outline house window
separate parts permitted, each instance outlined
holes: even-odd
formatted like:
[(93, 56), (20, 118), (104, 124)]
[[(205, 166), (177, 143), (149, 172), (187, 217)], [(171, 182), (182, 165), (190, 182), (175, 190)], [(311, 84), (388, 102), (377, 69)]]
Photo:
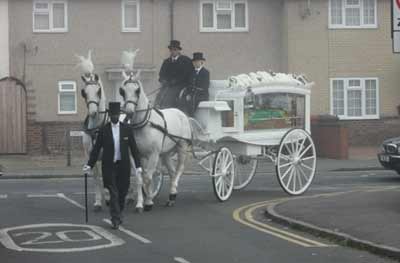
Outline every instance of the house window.
[(140, 5), (139, 1), (127, 0), (123, 0), (122, 3), (122, 32), (140, 32)]
[(248, 31), (248, 10), (247, 1), (221, 0), (216, 0), (212, 1), (200, 1), (200, 32), (239, 32)]
[(336, 78), (331, 80), (331, 114), (338, 116), (341, 119), (370, 119), (379, 118), (379, 107), (378, 103), (379, 99), (379, 95), (378, 78), (346, 78), (342, 79)]
[(67, 1), (54, 1), (50, 0), (46, 1), (38, 1), (33, 1), (33, 32), (68, 32), (67, 23), (68, 25), (67, 18)]
[(76, 114), (77, 112), (77, 108), (76, 87), (76, 82), (72, 81), (60, 81), (58, 84), (58, 114)]
[(377, 15), (376, 11), (377, 5), (377, 0), (329, 0), (329, 24), (330, 28), (377, 28)]

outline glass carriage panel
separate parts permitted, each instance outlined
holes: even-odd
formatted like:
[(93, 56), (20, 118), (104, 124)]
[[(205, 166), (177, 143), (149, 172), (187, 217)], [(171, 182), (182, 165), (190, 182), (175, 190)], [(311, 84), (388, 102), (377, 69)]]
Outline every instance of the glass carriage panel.
[(228, 104), (231, 110), (229, 111), (225, 111), (221, 112), (222, 127), (225, 128), (233, 128), (236, 126), (235, 123), (235, 113), (234, 115), (235, 109), (234, 100), (225, 100)]
[(244, 102), (248, 104), (244, 108), (244, 130), (247, 131), (255, 130), (274, 129), (297, 128), (305, 128), (305, 95), (290, 93), (262, 93), (260, 94), (255, 94), (252, 103)]

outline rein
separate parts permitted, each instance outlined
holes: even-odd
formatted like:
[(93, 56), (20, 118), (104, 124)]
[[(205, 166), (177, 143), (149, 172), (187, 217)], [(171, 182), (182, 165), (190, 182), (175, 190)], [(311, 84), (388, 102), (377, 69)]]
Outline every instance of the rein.
[(97, 126), (93, 128), (88, 128), (89, 123), (89, 119), (90, 117), (88, 114), (86, 117), (83, 124), (83, 130), (84, 132), (92, 137), (93, 140), (94, 138), (100, 129), (104, 126), (108, 116), (108, 112), (106, 111), (101, 111), (103, 112), (98, 112), (98, 114), (103, 114), (104, 116), (100, 124)]
[(135, 111), (135, 113), (140, 112), (146, 112), (145, 117), (141, 121), (137, 123), (133, 123), (132, 116), (133, 118), (133, 113), (130, 118), (127, 114), (126, 118), (123, 121), (123, 123), (127, 124), (131, 129), (139, 129), (145, 126), (149, 121), (151, 114), (153, 108), (152, 108), (150, 104), (149, 103), (147, 109), (144, 109)]

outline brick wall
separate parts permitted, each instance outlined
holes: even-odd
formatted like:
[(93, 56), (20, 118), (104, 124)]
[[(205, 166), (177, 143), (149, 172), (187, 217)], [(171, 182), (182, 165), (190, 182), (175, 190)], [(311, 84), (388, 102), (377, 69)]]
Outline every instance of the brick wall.
[(345, 121), (341, 121), (347, 127), (349, 136), (349, 142), (350, 146), (379, 146), (385, 138), (397, 137), (400, 136), (400, 117), (385, 117), (378, 120), (365, 120)]
[[(67, 154), (67, 136), (69, 130), (82, 130), (81, 125), (83, 124), (80, 122), (36, 122), (32, 121), (28, 122), (27, 135), (28, 150), (28, 154)], [(71, 137), (71, 148), (72, 152), (81, 153), (83, 152), (82, 143), (82, 137)]]

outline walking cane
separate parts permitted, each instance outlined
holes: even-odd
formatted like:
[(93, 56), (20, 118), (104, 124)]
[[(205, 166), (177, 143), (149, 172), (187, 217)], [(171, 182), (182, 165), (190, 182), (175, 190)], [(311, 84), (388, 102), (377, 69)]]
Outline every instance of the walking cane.
[(84, 182), (85, 188), (85, 221), (87, 225), (88, 222), (88, 201), (87, 184), (87, 180), (88, 174), (89, 173), (85, 172), (84, 176), (85, 178), (84, 177), (85, 184)]

